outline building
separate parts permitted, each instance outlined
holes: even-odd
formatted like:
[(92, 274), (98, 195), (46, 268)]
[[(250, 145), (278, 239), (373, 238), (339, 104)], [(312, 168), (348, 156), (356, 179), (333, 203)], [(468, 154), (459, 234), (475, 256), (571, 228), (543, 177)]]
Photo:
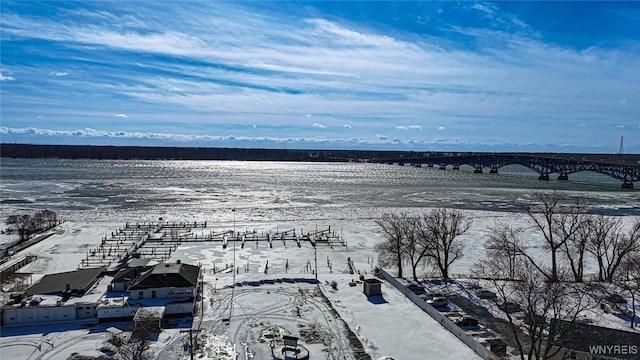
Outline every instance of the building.
[(130, 300), (157, 299), (186, 298), (197, 296), (198, 282), (200, 275), (200, 267), (182, 263), (179, 260), (175, 263), (161, 263), (144, 272), (132, 282), (128, 289)]
[(143, 262), (130, 263), (128, 268), (121, 269), (115, 276), (110, 286), (110, 293), (103, 297), (97, 308), (98, 321), (109, 321), (135, 318), (138, 310), (149, 307), (163, 307), (162, 316), (180, 316), (193, 314), (195, 308), (201, 271), (199, 266), (185, 264), (178, 260), (174, 263), (162, 263), (151, 266)]
[(112, 278), (104, 276), (103, 268), (89, 268), (68, 272), (46, 275), (23, 292), (13, 297), (13, 302), (9, 303), (2, 308), (2, 325), (19, 325), (38, 324), (82, 320), (93, 322), (97, 320), (97, 306), (101, 298), (107, 291), (108, 286)]
[(114, 278), (110, 287), (110, 291), (119, 292), (126, 292), (131, 284), (131, 282), (138, 278), (142, 273), (148, 270), (153, 266), (151, 263), (150, 259), (134, 259), (129, 262), (128, 266), (119, 270), (116, 274)]
[[(155, 313), (160, 313), (164, 316), (181, 316), (194, 314), (201, 270), (199, 266), (184, 264), (178, 261), (174, 263), (163, 263), (149, 266), (146, 262), (136, 262), (134, 267), (128, 267), (119, 271), (115, 276), (105, 275), (104, 268), (87, 268), (74, 271), (47, 275), (15, 297), (13, 301), (2, 308), (2, 325), (25, 325), (82, 320), (92, 322), (133, 319), (141, 308), (156, 307)], [(140, 314), (147, 314), (144, 309)]]
[(142, 307), (138, 309), (134, 317), (135, 328), (141, 328), (147, 331), (152, 332), (156, 332), (162, 329), (162, 321), (164, 317), (166, 308), (163, 306), (152, 306), (148, 307)]

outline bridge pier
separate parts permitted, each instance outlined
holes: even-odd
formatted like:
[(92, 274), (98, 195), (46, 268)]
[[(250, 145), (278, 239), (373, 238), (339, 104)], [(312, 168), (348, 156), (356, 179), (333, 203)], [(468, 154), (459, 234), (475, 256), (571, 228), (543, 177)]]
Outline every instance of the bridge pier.
[(441, 164), (439, 167), (440, 170), (446, 170), (446, 166), (445, 164)]
[(492, 174), (498, 174), (498, 167), (496, 165), (492, 165), (490, 170), (489, 173)]
[(455, 170), (459, 170), (460, 168), (458, 164), (454, 164), (452, 169)]
[(482, 166), (476, 166), (473, 172), (474, 173), (478, 174), (482, 174), (483, 172)]
[(434, 164), (433, 163), (429, 163), (428, 162), (427, 167), (432, 168), (433, 168)]
[(633, 182), (626, 180), (625, 180), (623, 184), (621, 186), (622, 189), (634, 189), (634, 185)]
[(568, 173), (566, 172), (561, 172), (557, 179), (557, 180), (562, 181), (567, 181), (569, 180)]
[(547, 181), (549, 181), (549, 174), (547, 173), (542, 173), (538, 178), (538, 180)]

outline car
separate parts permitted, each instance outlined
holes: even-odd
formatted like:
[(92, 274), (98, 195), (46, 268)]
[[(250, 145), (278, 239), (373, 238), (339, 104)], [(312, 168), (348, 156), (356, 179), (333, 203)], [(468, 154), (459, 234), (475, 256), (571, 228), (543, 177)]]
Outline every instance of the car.
[(435, 308), (441, 307), (445, 307), (449, 304), (447, 299), (443, 297), (436, 297), (426, 302)]
[(428, 292), (424, 294), (420, 294), (419, 297), (425, 301), (428, 301), (433, 299), (437, 297), (444, 297), (446, 296), (440, 293), (430, 293)]
[(454, 323), (460, 327), (464, 329), (475, 329), (479, 328), (479, 325), (478, 320), (470, 316), (464, 316), (454, 320)]
[(426, 289), (419, 285), (411, 284), (406, 287), (415, 294), (417, 295), (426, 294)]
[(500, 309), (506, 313), (513, 313), (520, 312), (522, 309), (520, 305), (516, 303), (510, 302), (504, 302), (503, 304), (499, 306)]
[(488, 290), (480, 290), (477, 292), (477, 296), (481, 299), (488, 299), (493, 300), (497, 299), (497, 297), (496, 293), (493, 292)]

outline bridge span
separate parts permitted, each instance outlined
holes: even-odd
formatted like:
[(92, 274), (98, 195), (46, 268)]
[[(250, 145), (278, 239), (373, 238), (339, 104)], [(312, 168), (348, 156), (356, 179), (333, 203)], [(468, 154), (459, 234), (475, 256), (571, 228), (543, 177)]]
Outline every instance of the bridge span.
[(482, 173), (485, 169), (489, 169), (489, 173), (498, 173), (498, 169), (507, 165), (515, 164), (524, 166), (538, 173), (540, 180), (549, 180), (551, 174), (558, 174), (558, 180), (569, 181), (569, 175), (582, 171), (590, 171), (604, 174), (622, 181), (621, 189), (634, 189), (634, 182), (640, 181), (640, 154), (572, 154), (550, 153), (485, 153), (455, 152), (453, 153), (415, 153), (408, 157), (391, 159), (378, 159), (377, 162), (397, 163), (401, 164), (408, 163), (421, 166), (425, 164), (430, 167), (436, 166), (443, 170), (449, 167), (455, 170), (459, 169), (460, 165), (470, 165), (475, 169), (473, 173)]

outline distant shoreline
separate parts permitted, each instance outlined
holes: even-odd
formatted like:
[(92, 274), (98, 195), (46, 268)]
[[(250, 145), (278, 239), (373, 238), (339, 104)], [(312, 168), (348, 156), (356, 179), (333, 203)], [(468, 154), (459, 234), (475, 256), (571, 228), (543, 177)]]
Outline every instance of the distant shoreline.
[(192, 147), (132, 146), (71, 145), (45, 145), (3, 143), (0, 146), (0, 157), (11, 158), (45, 158), (88, 159), (149, 160), (233, 160), (256, 161), (290, 161), (313, 162), (329, 162), (354, 161), (366, 159), (409, 158), (423, 156), (424, 152), (402, 151), (343, 150), (281, 149), (255, 148)]
[[(0, 157), (9, 158), (51, 158), (74, 159), (119, 160), (230, 160), (253, 161), (289, 161), (312, 162), (380, 161), (388, 159), (405, 159), (408, 163), (413, 159), (429, 156), (441, 156), (449, 154), (458, 154), (463, 152), (402, 151), (386, 150), (328, 150), (294, 149), (242, 148), (200, 147), (125, 146), (85, 145), (51, 145), (0, 143)], [(614, 157), (619, 160), (632, 161), (640, 160), (640, 154), (571, 154), (572, 156), (591, 157)], [(544, 154), (548, 155), (554, 153), (521, 153), (525, 154)]]

